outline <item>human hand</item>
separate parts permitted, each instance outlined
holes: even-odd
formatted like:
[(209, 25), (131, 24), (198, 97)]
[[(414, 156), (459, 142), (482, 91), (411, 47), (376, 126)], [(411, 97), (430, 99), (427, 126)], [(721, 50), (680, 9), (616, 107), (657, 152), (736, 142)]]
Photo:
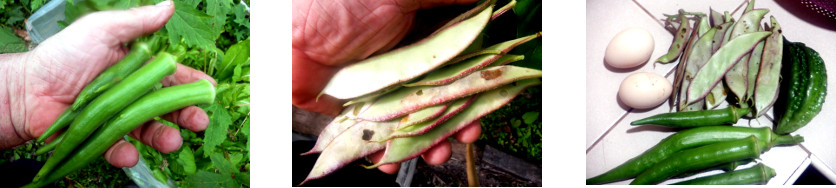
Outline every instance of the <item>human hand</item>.
[[(316, 98), (320, 91), (325, 87), (332, 76), (343, 66), (366, 58), (375, 53), (386, 51), (392, 48), (408, 34), (412, 27), (416, 11), (422, 8), (429, 8), (454, 4), (470, 4), (478, 0), (359, 0), (345, 1), (293, 0), (293, 44), (292, 85), (293, 105), (303, 109), (328, 115), (335, 116), (341, 111), (343, 102), (333, 97), (326, 95)], [(422, 155), (429, 164), (442, 164), (450, 158), (450, 144), (447, 140), (430, 149)], [(461, 142), (471, 143), (478, 139), (481, 130), (478, 120), (453, 136)], [(390, 174), (397, 172), (400, 164), (387, 164), (379, 167), (380, 170)], [(369, 156), (374, 160), (379, 160), (382, 151)]]
[[(174, 12), (174, 5), (167, 0), (157, 6), (146, 6), (123, 11), (106, 11), (93, 13), (78, 20), (62, 31), (51, 37), (30, 52), (18, 54), (16, 58), (6, 58), (20, 60), (6, 63), (6, 75), (8, 101), (8, 112), (0, 111), (0, 130), (11, 130), (7, 132), (0, 131), (0, 148), (8, 148), (40, 136), (63, 111), (72, 104), (80, 91), (103, 70), (123, 58), (128, 51), (124, 44), (144, 35), (152, 33), (162, 28)], [(182, 145), (182, 139), (178, 130), (164, 125), (156, 121), (150, 121), (128, 134), (163, 153), (175, 151)], [(202, 131), (207, 127), (209, 120), (205, 112), (198, 107), (190, 106), (162, 117), (192, 131)], [(124, 140), (120, 140), (108, 149), (104, 156), (107, 161), (117, 167), (125, 167), (134, 166), (138, 159), (138, 153), (135, 147)], [(166, 86), (188, 83), (203, 79), (214, 81), (211, 77), (197, 70), (178, 64), (176, 73), (163, 79), (162, 84)], [(3, 119), (8, 114), (8, 122)]]

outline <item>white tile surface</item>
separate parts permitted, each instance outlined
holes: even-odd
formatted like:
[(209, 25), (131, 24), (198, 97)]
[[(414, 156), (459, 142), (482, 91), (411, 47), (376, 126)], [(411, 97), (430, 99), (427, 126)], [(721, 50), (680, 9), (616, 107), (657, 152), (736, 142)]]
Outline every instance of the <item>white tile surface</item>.
[[(615, 34), (628, 27), (638, 27), (648, 30), (654, 38), (655, 46), (651, 61), (665, 53), (671, 42), (673, 36), (654, 19), (663, 18), (663, 14), (676, 14), (679, 9), (707, 13), (710, 7), (719, 12), (728, 11), (737, 19), (747, 4), (742, 0), (711, 0), (705, 1), (683, 0), (668, 1), (656, 0), (620, 0), (614, 1), (592, 0), (587, 2), (587, 102), (586, 177), (589, 178), (609, 170), (631, 158), (635, 157), (659, 142), (663, 138), (674, 133), (672, 129), (656, 127), (634, 127), (629, 125), (630, 121), (669, 111), (667, 102), (654, 109), (640, 111), (635, 111), (620, 105), (616, 97), (618, 86), (625, 77), (632, 73), (645, 71), (660, 74), (672, 80), (673, 74), (668, 75), (675, 64), (658, 66), (654, 69), (651, 62), (635, 70), (612, 70), (604, 66), (603, 60), (604, 52), (609, 41)], [(826, 63), (830, 77), (828, 81), (830, 96), (826, 99), (822, 112), (805, 127), (795, 132), (806, 139), (802, 146), (776, 147), (762, 154), (760, 161), (775, 169), (777, 174), (768, 184), (773, 185), (792, 184), (798, 176), (810, 163), (809, 157), (812, 153), (824, 164), (818, 165), (829, 169), (831, 173), (836, 170), (836, 149), (833, 145), (836, 141), (836, 126), (830, 122), (836, 122), (836, 100), (832, 96), (836, 95), (836, 82), (833, 78), (836, 72), (836, 31), (809, 23), (788, 10), (785, 3), (779, 4), (773, 1), (757, 1), (754, 8), (766, 8), (771, 11), (765, 17), (774, 16), (782, 26), (786, 38), (791, 41), (804, 43), (819, 52)], [(772, 122), (764, 116), (755, 121), (741, 120), (734, 126), (746, 126), (755, 127), (772, 126)], [(694, 178), (694, 177), (662, 182), (666, 184)], [(720, 173), (715, 171), (696, 175), (702, 176)], [(629, 180), (612, 184), (629, 184)]]

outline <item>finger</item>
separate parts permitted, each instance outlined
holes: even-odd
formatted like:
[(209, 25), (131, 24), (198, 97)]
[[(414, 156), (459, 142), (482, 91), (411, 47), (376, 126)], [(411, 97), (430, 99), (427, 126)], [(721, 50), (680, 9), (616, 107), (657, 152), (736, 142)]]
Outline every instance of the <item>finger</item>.
[(129, 135), (134, 138), (140, 141), (144, 144), (150, 146), (159, 151), (163, 153), (169, 153), (178, 150), (182, 144), (182, 138), (178, 129), (171, 127), (165, 125), (155, 120), (151, 120), (138, 128), (132, 131)]
[[(400, 163), (395, 163), (391, 164), (386, 164), (378, 166), (378, 169), (383, 172), (389, 174), (393, 174), (397, 173), (400, 167)], [(369, 160), (370, 158), (373, 163), (377, 163), (383, 157), (384, 151), (379, 151), (369, 155)]]
[(459, 142), (467, 144), (472, 143), (479, 139), (481, 135), (481, 124), (479, 120), (476, 120), (455, 134), (454, 136)]
[(76, 32), (79, 33), (86, 33), (89, 35), (101, 35), (95, 37), (111, 45), (120, 45), (132, 41), (140, 36), (152, 33), (158, 30), (165, 25), (174, 12), (174, 4), (170, 1), (164, 1), (156, 5), (139, 7), (121, 11), (103, 11), (92, 13), (77, 20), (72, 30), (78, 29), (89, 30), (89, 32)]
[(439, 165), (445, 163), (450, 158), (451, 154), (451, 145), (449, 141), (445, 140), (440, 143), (434, 146), (422, 154), (421, 155), (424, 159), (427, 164), (434, 165)]
[(216, 81), (212, 77), (201, 71), (178, 63), (176, 72), (174, 74), (164, 77), (161, 83), (165, 86), (170, 86), (183, 84), (195, 82), (201, 79), (205, 79), (209, 81), (214, 85), (217, 85)]
[(138, 152), (135, 146), (128, 142), (123, 139), (121, 139), (114, 144), (114, 145), (110, 147), (104, 155), (104, 157), (109, 163), (118, 168), (127, 167), (132, 167), (136, 165), (138, 161)]
[(174, 123), (182, 127), (190, 130), (195, 132), (199, 132), (205, 130), (209, 123), (209, 118), (205, 111), (197, 106), (189, 106), (184, 108), (170, 113), (162, 116), (162, 118), (166, 120)]
[(461, 5), (470, 4), (475, 2), (479, 0), (422, 0), (417, 3), (419, 3), (421, 8), (423, 9), (427, 9), (436, 7), (452, 5)]
[(317, 95), (324, 89), (328, 82), (336, 71), (335, 67), (328, 66), (317, 63), (307, 57), (301, 50), (293, 49), (292, 59), (292, 104), (297, 107), (306, 110), (332, 116), (337, 116), (342, 108), (342, 102), (335, 98), (328, 95), (322, 95), (317, 100)]

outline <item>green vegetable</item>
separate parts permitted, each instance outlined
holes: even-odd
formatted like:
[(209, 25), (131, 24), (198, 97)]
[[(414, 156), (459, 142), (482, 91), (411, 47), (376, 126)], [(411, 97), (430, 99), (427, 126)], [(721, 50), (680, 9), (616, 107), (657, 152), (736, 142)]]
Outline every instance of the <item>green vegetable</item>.
[[(778, 122), (776, 126), (776, 133), (782, 134), (791, 133), (804, 126), (808, 123), (820, 112), (826, 96), (827, 78), (825, 64), (817, 52), (802, 43), (793, 43), (784, 41), (784, 57), (782, 63), (788, 65), (785, 67), (792, 67), (787, 74), (792, 76), (784, 76), (784, 83), (788, 84), (787, 104), (782, 114), (777, 115)], [(782, 109), (776, 108), (776, 111), (781, 112)], [(785, 45), (790, 44), (790, 46)]]
[(712, 40), (718, 30), (718, 28), (723, 26), (718, 26), (708, 30), (704, 35), (700, 37), (694, 45), (689, 47), (690, 51), (688, 52), (687, 59), (685, 59), (685, 64), (681, 86), (673, 88), (679, 88), (679, 111), (692, 111), (701, 110), (704, 104), (702, 101), (698, 101), (693, 104), (687, 104), (687, 99), (685, 96), (687, 89), (696, 73), (707, 61), (711, 56), (711, 50)]
[(73, 152), (76, 147), (80, 144), (102, 124), (106, 120), (140, 97), (154, 87), (154, 84), (158, 83), (166, 76), (172, 74), (176, 71), (176, 64), (173, 56), (162, 51), (156, 58), (126, 78), (91, 101), (75, 119), (66, 132), (67, 135), (56, 149), (35, 177), (35, 182), (43, 177)]
[(439, 104), (439, 105), (428, 107), (407, 115), (402, 118), (397, 128), (402, 129), (417, 124), (436, 119), (440, 116), (446, 112), (444, 111), (448, 108), (448, 104)]
[(703, 177), (681, 182), (675, 183), (675, 185), (739, 185), (762, 184), (766, 184), (770, 179), (776, 175), (775, 170), (761, 163), (753, 167), (741, 170), (729, 172), (724, 173), (710, 176)]
[(479, 94), (468, 107), (442, 124), (421, 135), (391, 139), (387, 144), (386, 150), (378, 163), (367, 167), (368, 168), (373, 168), (383, 164), (400, 162), (417, 156), (450, 136), (481, 117), (501, 107), (527, 88), (541, 83), (540, 79), (527, 79), (519, 81), (515, 84), (511, 84)]
[(468, 107), (473, 101), (474, 97), (465, 98), (459, 99), (451, 103), (449, 108), (443, 113), (444, 115), (432, 121), (425, 122), (411, 126), (407, 127), (400, 127), (393, 132), (387, 140), (392, 138), (401, 137), (414, 136), (426, 133), (428, 131), (447, 121), (449, 119), (453, 117)]
[(685, 47), (685, 44), (688, 40), (688, 36), (693, 31), (688, 20), (684, 13), (683, 14), (684, 10), (680, 9), (680, 19), (682, 22), (676, 32), (674, 36), (674, 40), (669, 48), (668, 52), (664, 55), (658, 58), (655, 62), (666, 64), (671, 62), (677, 59), (680, 55)]
[(759, 141), (754, 135), (749, 137), (732, 141), (720, 142), (678, 152), (663, 160), (655, 164), (637, 176), (630, 184), (633, 185), (640, 185), (657, 184), (669, 178), (690, 170), (702, 169), (722, 164), (745, 159), (750, 159), (759, 157), (762, 152), (770, 148), (766, 143)]
[(763, 49), (760, 67), (760, 71), (757, 75), (757, 79), (753, 97), (754, 101), (754, 111), (756, 114), (755, 118), (763, 115), (775, 102), (778, 96), (780, 81), (780, 73), (782, 66), (783, 39), (781, 29), (774, 17), (771, 17), (773, 30), (772, 30), (773, 34), (766, 39)]
[(466, 20), (457, 23), (446, 28), (432, 36), (416, 43), (378, 55), (340, 69), (327, 84), (322, 93), (341, 99), (355, 98), (378, 90), (393, 85), (410, 80), (423, 74), (439, 66), (458, 55), (471, 43), (487, 24), (493, 9), (493, 4), (480, 13)]
[(86, 166), (91, 162), (104, 154), (107, 149), (128, 133), (149, 120), (167, 113), (192, 105), (211, 103), (215, 97), (215, 90), (213, 85), (208, 81), (203, 79), (196, 82), (168, 87), (152, 92), (138, 99), (120, 112), (99, 129), (82, 145), (72, 154), (53, 172), (51, 172), (38, 182), (38, 186), (43, 186), (60, 179), (76, 170)]
[(749, 113), (749, 108), (738, 108), (730, 105), (729, 108), (714, 110), (706, 110), (696, 111), (678, 112), (658, 114), (653, 116), (631, 122), (631, 125), (644, 125), (651, 124), (672, 127), (694, 127), (733, 124), (737, 122), (742, 116)]
[(386, 121), (406, 115), (429, 106), (433, 106), (484, 91), (519, 80), (531, 78), (542, 77), (542, 71), (514, 66), (506, 65), (500, 66), (492, 67), (472, 73), (447, 85), (433, 86), (407, 87), (387, 94), (377, 99), (369, 108), (358, 115), (357, 118), (370, 121)]
[(148, 45), (143, 42), (135, 42), (132, 46), (131, 51), (121, 60), (103, 71), (93, 80), (86, 86), (81, 91), (71, 107), (64, 111), (42, 135), (38, 138), (37, 142), (42, 142), (57, 131), (65, 127), (80, 113), (82, 107), (108, 89), (132, 73), (136, 70), (151, 57), (151, 52)]
[(770, 143), (776, 145), (790, 145), (799, 143), (803, 141), (803, 137), (786, 135), (780, 136), (776, 134), (770, 129), (765, 127), (761, 128), (736, 127), (732, 126), (708, 126), (684, 130), (667, 137), (650, 149), (605, 173), (586, 180), (586, 184), (600, 184), (629, 179), (635, 177), (640, 173), (657, 163), (682, 150), (717, 143), (745, 138), (750, 136), (754, 136), (765, 143)]
[(310, 151), (300, 154), (301, 155), (306, 155), (321, 152), (325, 148), (332, 142), (334, 138), (347, 129), (355, 125), (361, 121), (348, 117), (351, 116), (356, 116), (356, 114), (359, 109), (355, 110), (357, 108), (361, 108), (364, 104), (356, 104), (345, 108), (342, 113), (333, 119), (320, 133), (314, 146)]
[[(725, 75), (725, 82), (734, 95), (738, 98), (738, 101), (744, 101), (749, 100), (745, 97), (747, 96), (748, 83), (749, 61), (749, 56), (743, 56), (731, 67)], [(746, 33), (758, 31), (760, 27), (760, 22), (765, 14), (770, 11), (767, 9), (757, 9), (751, 11), (745, 12), (741, 17), (739, 21), (735, 23), (730, 36), (732, 40)]]
[(753, 49), (758, 42), (770, 34), (772, 32), (754, 32), (752, 33), (744, 34), (729, 41), (729, 43), (722, 46), (697, 73), (688, 89), (687, 96), (690, 104), (705, 97), (708, 93), (710, 88), (715, 87), (734, 64), (736, 62), (747, 53)]
[(51, 142), (46, 144), (42, 146), (36, 151), (36, 155), (41, 155), (48, 152), (52, 150), (63, 140), (66, 135), (66, 133), (62, 134), (61, 134)]
[(726, 172), (734, 171), (738, 166), (744, 165), (749, 163), (755, 161), (754, 159), (743, 159), (745, 160), (736, 161), (704, 169), (692, 171), (687, 171), (676, 176), (673, 177), (676, 178), (683, 178), (692, 176), (697, 174), (714, 170), (722, 170)]

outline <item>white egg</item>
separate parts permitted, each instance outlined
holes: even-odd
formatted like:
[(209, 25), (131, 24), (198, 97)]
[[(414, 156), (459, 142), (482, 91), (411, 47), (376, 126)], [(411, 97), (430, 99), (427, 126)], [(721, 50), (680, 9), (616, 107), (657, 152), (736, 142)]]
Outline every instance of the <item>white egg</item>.
[(624, 69), (631, 68), (644, 64), (648, 61), (654, 48), (654, 40), (648, 31), (638, 28), (629, 28), (615, 35), (608, 45), (605, 54), (605, 62), (612, 67)]
[(658, 106), (664, 102), (671, 95), (672, 89), (671, 83), (665, 78), (657, 74), (645, 72), (641, 72), (639, 73), (634, 73), (623, 80), (618, 91), (618, 97), (623, 103), (633, 108), (640, 109), (646, 109)]

